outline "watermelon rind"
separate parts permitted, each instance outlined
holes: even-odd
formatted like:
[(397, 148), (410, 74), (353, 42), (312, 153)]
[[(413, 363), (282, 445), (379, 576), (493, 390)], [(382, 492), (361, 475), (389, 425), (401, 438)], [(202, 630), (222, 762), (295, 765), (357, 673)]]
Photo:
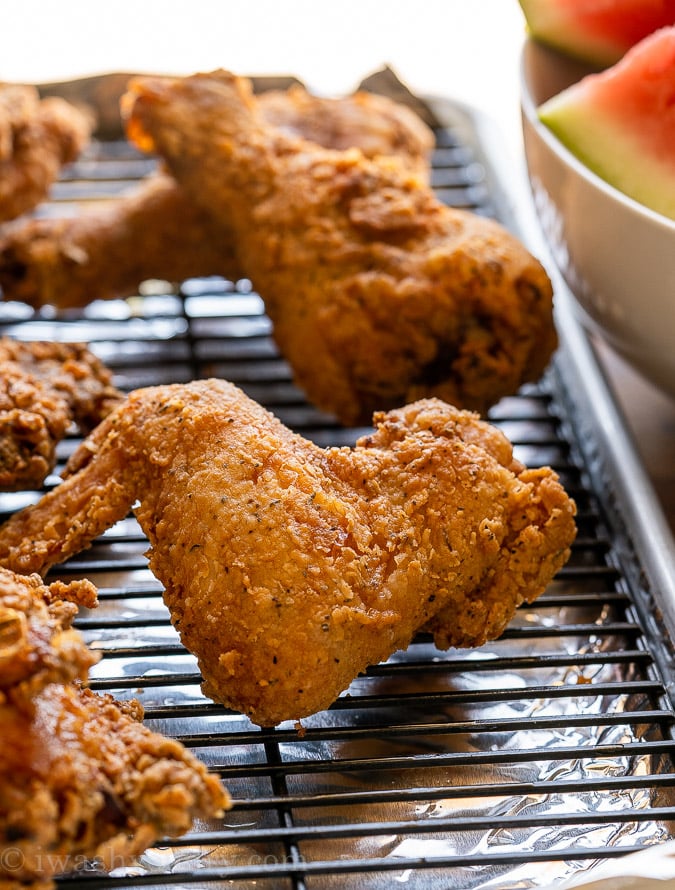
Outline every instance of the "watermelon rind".
[[(675, 27), (662, 29), (639, 43), (616, 65), (603, 72), (591, 74), (544, 102), (537, 110), (540, 121), (591, 171), (632, 199), (669, 218), (675, 219), (675, 152), (669, 152), (667, 147), (675, 142)], [(640, 98), (639, 106), (634, 100), (636, 93)]]
[(599, 69), (611, 66), (623, 56), (627, 47), (609, 38), (605, 39), (592, 35), (588, 35), (581, 31), (570, 15), (553, 0), (518, 0), (526, 20), (528, 36), (564, 54), (588, 63)]
[(526, 21), (527, 31), (532, 38), (569, 56), (591, 64), (596, 69), (611, 67), (634, 45), (658, 29), (675, 24), (675, 0), (518, 0)]
[(601, 114), (593, 107), (585, 109), (574, 97), (560, 96), (547, 102), (539, 111), (539, 118), (576, 157), (594, 173), (621, 192), (653, 210), (675, 220), (675, 180), (672, 169), (655, 160), (645, 161), (645, 154), (638, 138), (626, 133), (611, 118)]

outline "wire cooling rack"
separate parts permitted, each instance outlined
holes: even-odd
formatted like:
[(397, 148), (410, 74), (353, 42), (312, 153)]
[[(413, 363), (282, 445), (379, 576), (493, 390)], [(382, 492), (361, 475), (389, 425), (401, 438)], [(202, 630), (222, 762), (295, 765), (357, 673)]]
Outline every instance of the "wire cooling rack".
[[(424, 635), (384, 664), (371, 667), (328, 710), (303, 721), (304, 734), (290, 724), (263, 730), (202, 696), (195, 659), (182, 648), (144, 554), (148, 545), (131, 515), (49, 577), (90, 577), (100, 590), (100, 607), (81, 614), (76, 624), (103, 659), (92, 671), (92, 688), (143, 702), (148, 726), (181, 740), (223, 778), (235, 802), (223, 820), (196, 825), (190, 834), (147, 851), (134, 865), (103, 875), (96, 867), (58, 879), (63, 890), (154, 886), (264, 888), (448, 888), (506, 890), (544, 886), (592, 868), (597, 862), (660, 843), (671, 836), (675, 813), (671, 643), (654, 610), (660, 594), (647, 579), (627, 531), (618, 535), (612, 499), (591, 470), (561, 367), (555, 361), (541, 382), (499, 402), (489, 417), (514, 443), (516, 456), (529, 466), (552, 465), (577, 502), (579, 534), (570, 560), (537, 603), (522, 608), (501, 639), (476, 650), (439, 652)], [(264, 307), (249, 281), (192, 279), (175, 288), (160, 282), (145, 283), (144, 295), (61, 313), (0, 303), (0, 331), (17, 338), (83, 341), (110, 366), (121, 389), (214, 376), (226, 377), (274, 412), (287, 425), (321, 445), (350, 444), (366, 430), (344, 428), (306, 403), (274, 345)], [(122, 142), (96, 143), (64, 176), (39, 214), (61, 215), (76, 211), (83, 201), (111, 201), (131, 187), (155, 164)], [(432, 183), (444, 202), (501, 217), (501, 203), (472, 133), (451, 124), (438, 129)], [(0, 495), (0, 519), (39, 496), (39, 491)], [(71, 435), (59, 446), (57, 473), (79, 440)]]

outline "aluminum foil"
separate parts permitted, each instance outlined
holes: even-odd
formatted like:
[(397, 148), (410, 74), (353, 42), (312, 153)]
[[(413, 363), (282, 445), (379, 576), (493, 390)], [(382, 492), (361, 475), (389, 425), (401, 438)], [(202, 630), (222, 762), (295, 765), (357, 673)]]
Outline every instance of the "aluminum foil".
[[(603, 659), (626, 647), (623, 637), (601, 633), (616, 617), (607, 606), (547, 607), (544, 599), (538, 607), (520, 611), (512, 626), (515, 633), (475, 651), (441, 653), (423, 639), (351, 685), (339, 707), (303, 721), (305, 737), (289, 724), (263, 736), (276, 745), (290, 796), (332, 795), (336, 806), (290, 806), (293, 827), (318, 831), (318, 837), (299, 840), (297, 854), (301, 863), (383, 862), (387, 870), (358, 873), (358, 888), (410, 887), (473, 890), (519, 890), (556, 887), (601, 868), (598, 859), (566, 859), (563, 852), (575, 848), (623, 852), (668, 841), (673, 827), (648, 815), (651, 808), (673, 806), (675, 792), (639, 780), (670, 770), (669, 760), (640, 745), (661, 739), (659, 728), (638, 714), (654, 704), (628, 684), (642, 677), (634, 665)], [(118, 696), (137, 696), (147, 709), (149, 726), (166, 733), (188, 737), (209, 766), (242, 773), (227, 783), (235, 799), (267, 798), (274, 792), (265, 770), (265, 744), (249, 734), (256, 731), (239, 715), (207, 710), (193, 657), (181, 652), (148, 656), (146, 647), (177, 645), (156, 581), (143, 570), (108, 580), (149, 591), (144, 597), (105, 599), (91, 617), (105, 624), (108, 618), (127, 619), (129, 626), (84, 629), (90, 645), (111, 654), (91, 671), (96, 688), (109, 688)], [(268, 869), (271, 881), (274, 869), (288, 864), (288, 853), (276, 838), (265, 841), (266, 832), (278, 825), (273, 809), (236, 810), (225, 816), (225, 826), (243, 831), (251, 841), (208, 842), (223, 825), (207, 825), (175, 846), (150, 849), (124, 875), (189, 872), (193, 882), (217, 869)], [(519, 638), (517, 631), (590, 625), (599, 633)], [(339, 873), (313, 875), (308, 886), (326, 888), (349, 886), (348, 877)], [(595, 785), (598, 779), (634, 777), (636, 781), (610, 790)], [(391, 801), (386, 793), (394, 788), (419, 790), (419, 795)], [(322, 836), (335, 825), (357, 826), (343, 837)], [(518, 668), (517, 659), (537, 655), (536, 667)], [(506, 854), (503, 863), (481, 864), (483, 857)], [(359, 707), (375, 695), (384, 703), (378, 707)], [(428, 671), (405, 671), (410, 663), (428, 665)], [(562, 593), (568, 582), (556, 581), (550, 593)], [(190, 717), (190, 708), (204, 705), (208, 712)], [(392, 734), (376, 732), (382, 724), (401, 730)], [(568, 664), (550, 663), (555, 656), (569, 656)], [(373, 724), (373, 734), (349, 733)], [(136, 626), (145, 619), (157, 622), (157, 627)], [(517, 818), (529, 818), (529, 824), (513, 827)], [(514, 668), (503, 668), (507, 659), (516, 659)], [(425, 859), (423, 870), (408, 863)], [(213, 742), (227, 732), (229, 743)], [(259, 874), (250, 884), (261, 887)], [(186, 716), (171, 716), (176, 707)]]

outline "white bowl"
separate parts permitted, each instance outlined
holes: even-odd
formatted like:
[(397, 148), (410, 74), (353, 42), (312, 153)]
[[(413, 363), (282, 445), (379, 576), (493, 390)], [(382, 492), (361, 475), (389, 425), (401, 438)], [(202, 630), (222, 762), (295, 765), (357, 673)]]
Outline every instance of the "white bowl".
[(649, 209), (621, 193), (589, 170), (537, 119), (537, 105), (589, 72), (583, 66), (529, 39), (523, 47), (521, 74), (521, 104), (525, 153), (535, 208), (555, 261), (576, 300), (582, 323), (599, 333), (645, 377), (675, 398), (675, 222)]

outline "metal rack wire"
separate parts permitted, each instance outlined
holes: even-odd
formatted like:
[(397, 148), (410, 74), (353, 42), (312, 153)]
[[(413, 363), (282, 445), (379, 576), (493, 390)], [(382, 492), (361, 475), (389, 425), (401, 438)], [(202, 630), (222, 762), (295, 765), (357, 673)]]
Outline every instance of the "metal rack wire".
[[(490, 417), (514, 442), (516, 456), (531, 466), (552, 465), (577, 501), (579, 532), (572, 557), (537, 604), (523, 608), (502, 638), (477, 650), (440, 652), (423, 636), (386, 663), (369, 668), (329, 710), (304, 721), (302, 733), (291, 724), (264, 731), (201, 696), (195, 661), (181, 646), (144, 555), (147, 544), (132, 516), (121, 522), (52, 575), (91, 578), (100, 589), (100, 606), (77, 620), (86, 640), (105, 655), (92, 672), (92, 688), (143, 702), (148, 724), (188, 745), (225, 781), (236, 803), (222, 822), (199, 825), (188, 836), (146, 852), (134, 866), (106, 876), (93, 869), (58, 880), (63, 889), (158, 886), (220, 886), (322, 890), (335, 887), (492, 888), (537, 887), (670, 837), (675, 819), (673, 712), (660, 649), (670, 652), (670, 641), (647, 626), (638, 564), (627, 571), (626, 550), (608, 522), (606, 501), (593, 486), (563, 393), (565, 383), (554, 366), (542, 381), (495, 406)], [(0, 305), (0, 331), (19, 338), (85, 341), (113, 370), (121, 389), (209, 376), (227, 377), (273, 411), (285, 424), (322, 445), (350, 443), (365, 430), (345, 429), (306, 403), (274, 345), (263, 305), (247, 281), (212, 279), (189, 280), (176, 291), (155, 281), (144, 297), (93, 304), (81, 311), (56, 314), (10, 303)], [(124, 143), (97, 144), (67, 172), (39, 213), (64, 214), (84, 200), (108, 199), (124, 192), (153, 166)], [(484, 167), (457, 131), (439, 129), (432, 181), (443, 201), (488, 215), (498, 215)], [(38, 491), (0, 496), (0, 518), (39, 496)], [(72, 435), (60, 445), (58, 471), (78, 441)]]

